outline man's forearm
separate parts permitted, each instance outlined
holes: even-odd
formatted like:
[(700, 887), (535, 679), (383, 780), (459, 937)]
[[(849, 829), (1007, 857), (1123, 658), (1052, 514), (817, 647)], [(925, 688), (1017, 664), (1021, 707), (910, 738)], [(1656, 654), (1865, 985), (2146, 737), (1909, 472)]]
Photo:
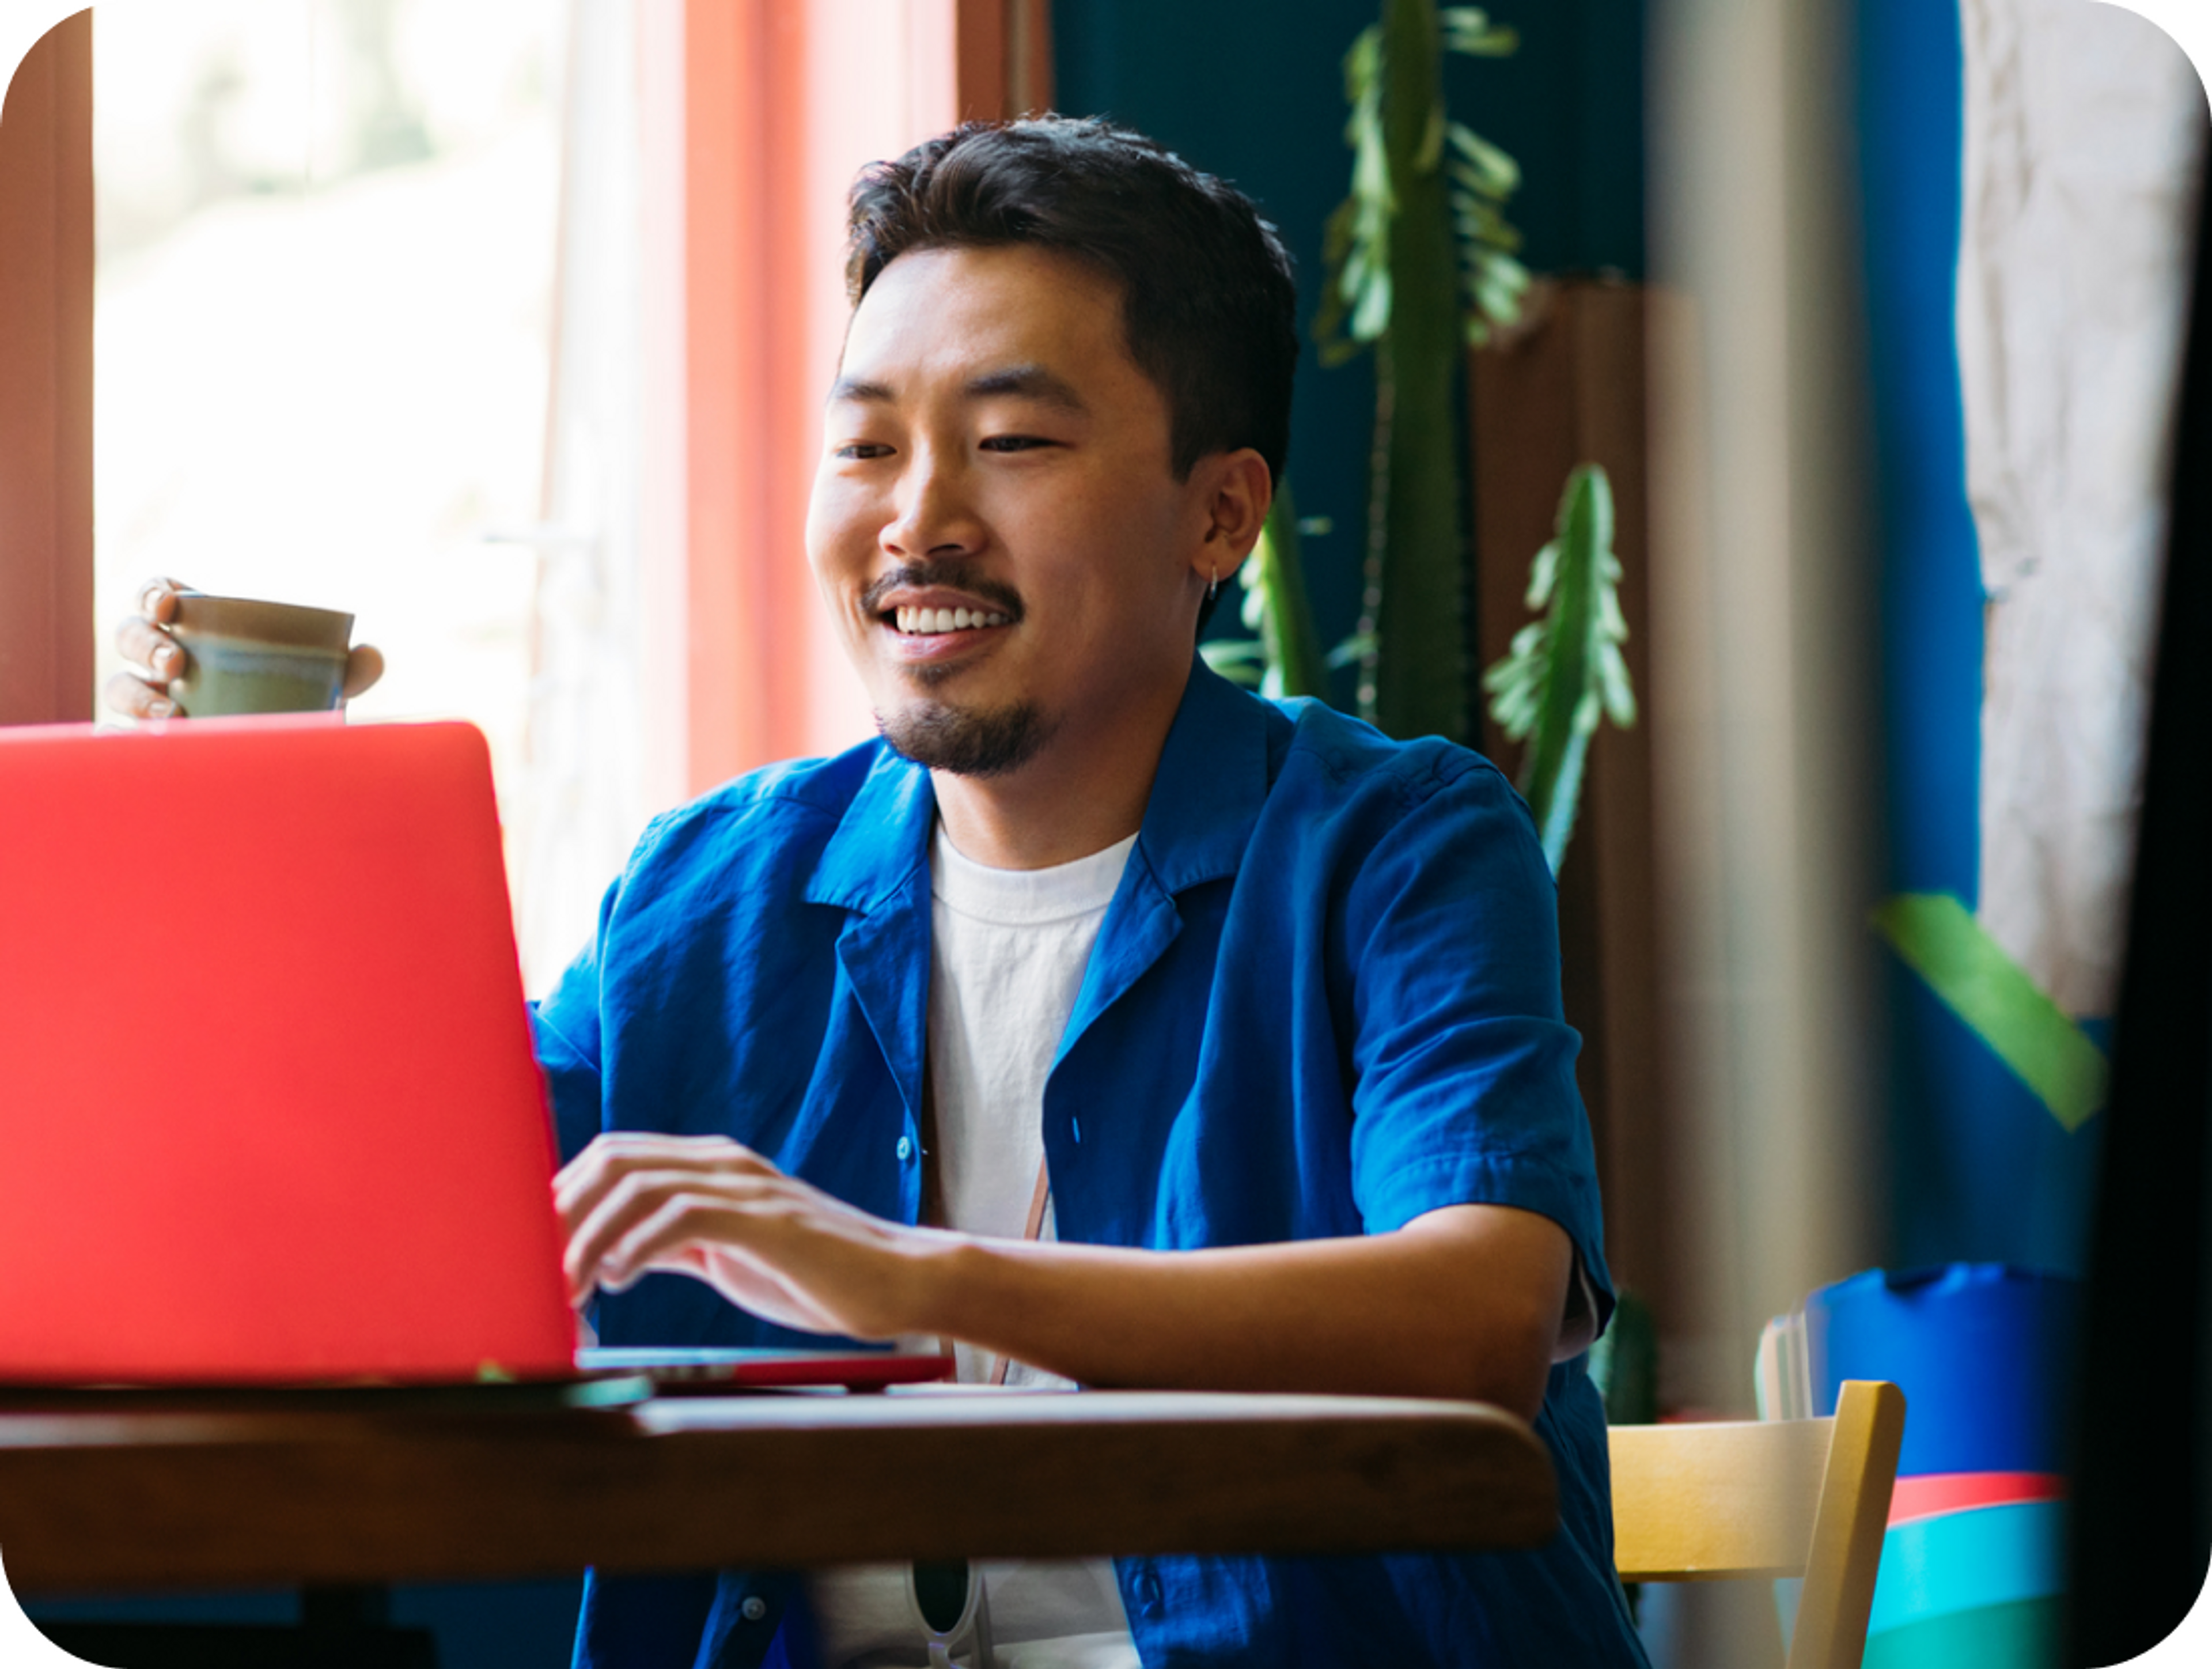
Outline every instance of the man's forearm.
[(1573, 1253), (1566, 1232), (1546, 1216), (1498, 1205), (1454, 1205), (1432, 1211), (1393, 1233), (1244, 1247), (1159, 1252), (981, 1238), (890, 1222), (858, 1210), (725, 1139), (628, 1133), (596, 1139), (556, 1179), (571, 1292), (580, 1301), (596, 1285), (619, 1291), (651, 1269), (679, 1271), (708, 1282), (732, 1301), (786, 1326), (884, 1339), (910, 1332), (946, 1335), (1094, 1386), (1449, 1396), (1486, 1400), (1528, 1416), (1538, 1408), (1563, 1314)]
[(1566, 1234), (1547, 1218), (1498, 1206), (1457, 1206), (1433, 1212), (1392, 1234), (1164, 1253), (1078, 1245), (960, 1238), (921, 1251), (915, 1297), (921, 1330), (957, 1337), (1089, 1385), (1438, 1396), (1486, 1400), (1531, 1418), (1540, 1403), (1572, 1265)]

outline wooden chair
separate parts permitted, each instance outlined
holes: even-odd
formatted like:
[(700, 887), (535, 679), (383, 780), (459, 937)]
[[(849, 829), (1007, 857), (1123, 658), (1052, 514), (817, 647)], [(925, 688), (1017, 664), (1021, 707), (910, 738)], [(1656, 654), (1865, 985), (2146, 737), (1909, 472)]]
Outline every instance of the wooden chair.
[(1836, 1416), (1828, 1419), (1613, 1427), (1609, 1432), (1617, 1568), (1624, 1582), (1803, 1577), (1787, 1669), (1856, 1669), (1861, 1663), (1905, 1422), (1904, 1393), (1888, 1382), (1847, 1381), (1841, 1387)]

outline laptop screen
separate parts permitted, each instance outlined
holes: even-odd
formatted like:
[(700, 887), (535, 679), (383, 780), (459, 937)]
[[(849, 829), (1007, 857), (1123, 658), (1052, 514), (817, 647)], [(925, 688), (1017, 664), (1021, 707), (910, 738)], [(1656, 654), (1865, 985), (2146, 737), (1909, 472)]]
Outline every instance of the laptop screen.
[(465, 724), (350, 726), (321, 717), (189, 722), (128, 734), (67, 726), (0, 730), (0, 1384), (421, 1382), (566, 1376), (574, 1349), (549, 1185), (556, 1162), (517, 966), (487, 749)]

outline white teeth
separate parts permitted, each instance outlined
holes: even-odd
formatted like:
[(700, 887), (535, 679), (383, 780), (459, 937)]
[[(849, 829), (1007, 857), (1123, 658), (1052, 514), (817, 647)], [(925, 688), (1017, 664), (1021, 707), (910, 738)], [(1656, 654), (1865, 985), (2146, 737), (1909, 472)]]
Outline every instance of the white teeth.
[(1009, 624), (1010, 615), (1001, 612), (989, 612), (965, 608), (951, 609), (900, 606), (894, 610), (895, 625), (901, 633), (909, 635), (933, 635), (957, 630), (1000, 626)]

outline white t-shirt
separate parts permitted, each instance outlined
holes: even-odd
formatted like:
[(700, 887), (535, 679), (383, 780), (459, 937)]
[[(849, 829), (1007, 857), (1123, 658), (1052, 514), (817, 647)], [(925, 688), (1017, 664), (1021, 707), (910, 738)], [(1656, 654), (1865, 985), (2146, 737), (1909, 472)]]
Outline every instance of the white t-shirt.
[[(1013, 1239), (1024, 1235), (1042, 1160), (1042, 1097), (1105, 914), (1136, 837), (1072, 863), (1029, 872), (992, 869), (959, 854), (939, 823), (932, 850), (933, 956), (927, 1025), (937, 1148), (934, 1158), (947, 1226), (969, 1233)], [(1110, 1560), (981, 1562), (967, 1616), (952, 1633), (951, 1662), (973, 1666), (981, 1609), (996, 1669), (1137, 1669), (1138, 1660)], [(906, 1564), (840, 1567), (817, 1572), (809, 1583), (825, 1669), (921, 1669), (933, 1662)], [(990, 1354), (961, 1343), (955, 1351), (961, 1381), (986, 1381), (996, 1362)], [(1066, 1388), (1070, 1382), (1014, 1362), (1005, 1378), (1009, 1386)], [(1054, 1233), (1048, 1203), (1040, 1238)]]

